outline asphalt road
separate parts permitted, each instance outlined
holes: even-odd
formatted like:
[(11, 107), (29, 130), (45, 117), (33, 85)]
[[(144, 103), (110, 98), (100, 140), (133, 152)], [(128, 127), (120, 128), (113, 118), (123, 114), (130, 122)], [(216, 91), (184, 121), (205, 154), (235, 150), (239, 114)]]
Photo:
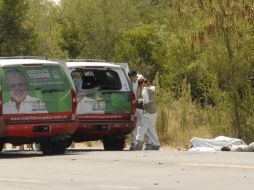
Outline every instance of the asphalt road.
[(93, 190), (137, 190), (141, 189), (148, 190), (188, 190), (224, 190), (228, 189), (233, 190), (249, 190), (254, 188), (254, 157), (253, 153), (233, 152), (194, 152), (169, 150), (151, 151), (123, 151), (115, 152), (105, 151), (98, 149), (87, 149), (83, 150), (70, 150), (65, 155), (59, 156), (44, 156), (40, 153), (29, 151), (5, 151), (0, 156), (0, 190), (25, 190), (29, 189), (34, 190), (45, 190), (49, 189), (60, 190), (78, 190), (82, 189)]

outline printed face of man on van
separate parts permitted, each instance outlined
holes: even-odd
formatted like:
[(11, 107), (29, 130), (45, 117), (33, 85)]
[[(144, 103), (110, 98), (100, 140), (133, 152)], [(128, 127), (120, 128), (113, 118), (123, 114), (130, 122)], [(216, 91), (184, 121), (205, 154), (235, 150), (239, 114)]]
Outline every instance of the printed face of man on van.
[(7, 71), (6, 76), (6, 83), (9, 90), (10, 95), (12, 100), (13, 101), (17, 103), (21, 103), (25, 99), (27, 95), (27, 91), (26, 82), (24, 75), (20, 71), (16, 70), (11, 70), (13, 71)]

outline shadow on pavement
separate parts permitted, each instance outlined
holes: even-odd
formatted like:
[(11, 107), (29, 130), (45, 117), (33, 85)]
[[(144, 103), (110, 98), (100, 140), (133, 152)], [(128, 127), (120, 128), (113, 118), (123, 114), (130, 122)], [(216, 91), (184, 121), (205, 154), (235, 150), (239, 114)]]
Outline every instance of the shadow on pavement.
[(67, 149), (66, 153), (67, 152), (89, 152), (100, 151), (104, 151), (104, 149), (89, 148), (79, 148), (77, 149)]
[[(67, 149), (65, 154), (61, 155), (43, 155), (41, 151), (25, 150), (5, 150), (1, 152), (0, 153), (0, 160), (3, 159), (16, 159), (25, 158), (40, 157), (44, 157), (51, 156), (49, 157), (56, 156), (65, 156), (76, 155), (79, 153), (99, 152), (108, 152), (110, 151), (106, 151), (102, 148), (74, 148), (72, 149)], [(127, 149), (125, 149), (121, 151), (130, 151)]]
[(5, 150), (0, 153), (0, 159), (10, 159), (25, 158), (37, 157), (41, 157), (44, 156), (41, 152), (31, 151), (27, 151), (11, 150)]
[[(76, 148), (72, 149), (67, 149), (67, 152), (109, 152), (111, 151), (107, 151), (103, 149), (105, 148)], [(125, 151), (131, 151), (129, 149), (125, 149), (123, 150), (118, 150), (122, 152)], [(113, 151), (116, 152), (118, 151)]]

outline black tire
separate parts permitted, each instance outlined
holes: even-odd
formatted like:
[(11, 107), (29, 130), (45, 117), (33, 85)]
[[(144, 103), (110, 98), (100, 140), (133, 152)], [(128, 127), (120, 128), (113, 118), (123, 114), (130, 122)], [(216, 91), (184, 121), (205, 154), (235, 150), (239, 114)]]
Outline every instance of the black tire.
[(4, 142), (0, 142), (0, 152), (1, 152), (3, 148), (5, 143)]
[(115, 139), (107, 139), (103, 140), (103, 142), (104, 150), (109, 151), (119, 151), (124, 149), (125, 145), (125, 138), (119, 138)]
[(72, 142), (72, 138), (69, 138), (67, 141), (67, 148), (69, 148), (71, 146), (73, 141)]
[(32, 149), (35, 151), (41, 151), (41, 144), (39, 143), (32, 143)]
[(52, 142), (48, 141), (40, 143), (41, 149), (44, 155), (59, 155), (64, 154), (67, 148), (67, 140), (62, 140), (60, 141), (54, 141)]

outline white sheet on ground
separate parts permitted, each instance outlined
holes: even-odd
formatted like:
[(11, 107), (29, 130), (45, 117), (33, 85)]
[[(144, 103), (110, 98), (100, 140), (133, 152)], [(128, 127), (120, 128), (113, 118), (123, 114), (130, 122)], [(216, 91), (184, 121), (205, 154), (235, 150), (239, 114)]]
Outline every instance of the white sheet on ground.
[(246, 145), (246, 144), (243, 140), (236, 138), (232, 138), (223, 136), (219, 136), (213, 139), (207, 139), (195, 137), (191, 139), (191, 149), (190, 147), (189, 151), (220, 151), (223, 146), (242, 145)]

